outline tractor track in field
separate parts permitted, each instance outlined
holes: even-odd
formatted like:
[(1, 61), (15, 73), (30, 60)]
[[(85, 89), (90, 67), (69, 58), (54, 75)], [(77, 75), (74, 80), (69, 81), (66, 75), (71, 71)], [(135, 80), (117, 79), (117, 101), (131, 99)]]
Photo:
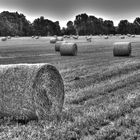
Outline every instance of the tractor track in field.
[[(113, 67), (113, 68), (103, 72), (102, 74), (96, 74), (93, 76), (89, 76), (91, 77), (90, 80), (85, 78), (84, 81), (80, 80), (73, 82), (70, 85), (66, 86), (66, 95), (68, 94), (69, 101), (71, 97), (72, 100), (71, 103), (75, 103), (77, 104), (81, 102), (83, 102), (91, 98), (94, 98), (99, 95), (105, 94), (116, 91), (117, 89), (122, 88), (131, 84), (133, 84), (136, 82), (140, 82), (140, 62), (136, 63), (129, 64), (123, 67), (124, 68), (118, 67)], [(114, 68), (118, 68), (117, 69), (115, 72)]]
[[(86, 87), (93, 86), (98, 83), (103, 82), (116, 77), (116, 78), (118, 77), (122, 78), (120, 77), (124, 75), (131, 74), (133, 72), (135, 72), (140, 69), (140, 63), (137, 61), (126, 61), (128, 62), (124, 62), (115, 64), (113, 65), (115, 66), (105, 67), (99, 70), (98, 69), (95, 71), (96, 68), (91, 66), (87, 67), (88, 68), (84, 67), (80, 69), (76, 68), (70, 71), (70, 74), (68, 74), (66, 75), (71, 77), (70, 79), (72, 80), (68, 81), (66, 79), (66, 86), (71, 88), (76, 89), (76, 88), (81, 89)], [(78, 71), (82, 72), (82, 73), (78, 80), (74, 80), (75, 77), (73, 76), (78, 76)], [(73, 75), (72, 74), (73, 72), (77, 74)], [(70, 89), (66, 89), (67, 91)], [(69, 73), (69, 71), (67, 72)], [(63, 76), (63, 73), (62, 74)]]

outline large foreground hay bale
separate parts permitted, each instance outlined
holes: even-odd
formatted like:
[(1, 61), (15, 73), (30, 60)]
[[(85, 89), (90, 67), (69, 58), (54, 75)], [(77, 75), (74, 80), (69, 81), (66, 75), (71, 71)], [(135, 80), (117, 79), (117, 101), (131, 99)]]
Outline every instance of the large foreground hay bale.
[(2, 36), (1, 41), (6, 41), (7, 39), (7, 37), (3, 37)]
[(55, 37), (54, 37), (50, 39), (50, 43), (53, 44), (55, 44), (57, 42), (57, 38)]
[(114, 48), (113, 47), (113, 52), (114, 56), (130, 56), (131, 54), (131, 43), (129, 42), (117, 42), (113, 44)]
[(60, 114), (61, 112), (64, 100), (64, 87), (62, 78), (57, 69), (53, 66), (49, 64), (16, 64), (12, 65), (0, 65), (0, 117), (6, 117), (4, 116), (16, 118), (19, 120), (26, 120), (24, 119), (30, 120), (34, 119), (45, 120), (52, 118), (55, 116)]
[(61, 43), (66, 43), (66, 41), (57, 41), (55, 44), (55, 51), (60, 51), (60, 46), (63, 44)]
[(61, 43), (60, 50), (60, 55), (63, 56), (70, 56), (68, 55), (72, 56), (76, 56), (77, 54), (78, 49), (77, 44), (73, 43), (63, 43), (62, 45)]

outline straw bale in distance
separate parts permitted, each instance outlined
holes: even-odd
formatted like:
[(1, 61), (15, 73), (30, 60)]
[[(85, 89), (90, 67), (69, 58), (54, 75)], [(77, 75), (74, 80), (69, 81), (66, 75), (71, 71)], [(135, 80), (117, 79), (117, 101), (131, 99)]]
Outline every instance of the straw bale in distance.
[(67, 38), (67, 35), (63, 35), (63, 38)]
[(112, 45), (114, 46), (113, 51), (114, 56), (130, 56), (131, 54), (131, 43), (129, 42), (116, 42)]
[(63, 81), (61, 77), (61, 76), (56, 68), (50, 64), (46, 64), (42, 63), (40, 64), (22, 64), (4, 65), (0, 65), (0, 117), (12, 117), (17, 119), (18, 120), (34, 120), (32, 119), (46, 120), (52, 118), (57, 115), (57, 117), (61, 113), (64, 100), (64, 88)]
[(127, 37), (131, 37), (131, 34), (127, 34)]
[(119, 38), (124, 39), (125, 39), (125, 36), (122, 36)]
[(55, 44), (57, 42), (57, 38), (54, 37), (50, 39), (50, 43), (53, 44)]
[(57, 41), (63, 41), (65, 39), (62, 37), (57, 37)]
[(78, 39), (80, 37), (77, 35), (72, 37), (74, 38), (72, 39)]
[(36, 36), (35, 39), (39, 39), (39, 36)]
[(104, 39), (108, 39), (110, 37), (106, 36), (105, 35)]
[(70, 38), (70, 34), (69, 36), (68, 34), (66, 38)]
[(70, 36), (68, 35), (64, 35), (63, 38), (70, 38)]
[(11, 36), (7, 36), (7, 39), (11, 39)]
[(88, 37), (90, 36), (86, 37), (86, 39), (89, 43), (90, 41), (91, 43), (92, 37)]
[(76, 56), (77, 54), (78, 48), (76, 43), (63, 43), (60, 47), (60, 55), (63, 56)]
[(3, 37), (2, 36), (1, 41), (6, 41), (7, 39), (7, 37)]

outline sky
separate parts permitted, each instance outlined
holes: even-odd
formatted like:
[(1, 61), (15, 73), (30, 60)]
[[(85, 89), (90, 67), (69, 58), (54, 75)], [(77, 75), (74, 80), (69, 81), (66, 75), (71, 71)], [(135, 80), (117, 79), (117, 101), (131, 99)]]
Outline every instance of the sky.
[(59, 21), (61, 27), (66, 27), (66, 23), (70, 20), (74, 21), (76, 15), (83, 13), (85, 13), (89, 15), (92, 15), (98, 18), (102, 18), (105, 20), (113, 20), (115, 26), (118, 25), (119, 21), (123, 19), (127, 19), (129, 22), (133, 22), (136, 17), (140, 17), (140, 0), (0, 0), (0, 12), (5, 11), (16, 12), (24, 14), (29, 21), (33, 22), (33, 20), (40, 17), (40, 16), (44, 16), (45, 19), (48, 19), (54, 21)]

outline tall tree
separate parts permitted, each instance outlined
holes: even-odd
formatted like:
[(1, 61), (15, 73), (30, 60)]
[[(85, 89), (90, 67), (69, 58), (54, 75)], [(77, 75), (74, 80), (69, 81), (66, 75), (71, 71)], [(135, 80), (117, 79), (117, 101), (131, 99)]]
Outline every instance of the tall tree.
[(135, 34), (140, 34), (140, 18), (138, 17), (134, 20), (133, 24), (135, 29)]
[(1, 13), (0, 14), (0, 35), (4, 36), (9, 35), (29, 35), (30, 29), (31, 29), (30, 26), (31, 26), (30, 22), (26, 20), (26, 17), (22, 14), (17, 13), (19, 12), (11, 12), (5, 11)]
[(76, 34), (76, 29), (75, 31), (74, 25), (72, 21), (68, 21), (67, 23), (67, 27), (66, 34), (71, 35), (72, 33), (72, 35)]
[(134, 24), (128, 22), (128, 20), (121, 20), (119, 24), (118, 25), (118, 33), (121, 34), (129, 34), (127, 33), (131, 34), (134, 34), (135, 33), (135, 29)]
[(50, 35), (60, 35), (61, 33), (59, 23), (58, 21), (54, 22), (51, 21), (47, 19), (43, 19), (45, 18), (42, 16), (41, 17), (34, 20), (33, 25), (34, 34), (39, 35), (45, 36)]
[(103, 21), (102, 17), (101, 19), (100, 17), (99, 19), (94, 16), (89, 16), (84, 13), (85, 14), (77, 15), (75, 21), (74, 20), (74, 25), (79, 34), (79, 35), (83, 35), (98, 34), (114, 34), (115, 32), (115, 28), (113, 23), (114, 22), (109, 20)]
[(104, 23), (105, 31), (103, 31), (107, 34), (115, 34), (115, 28), (113, 22), (114, 21), (109, 20), (105, 20)]

